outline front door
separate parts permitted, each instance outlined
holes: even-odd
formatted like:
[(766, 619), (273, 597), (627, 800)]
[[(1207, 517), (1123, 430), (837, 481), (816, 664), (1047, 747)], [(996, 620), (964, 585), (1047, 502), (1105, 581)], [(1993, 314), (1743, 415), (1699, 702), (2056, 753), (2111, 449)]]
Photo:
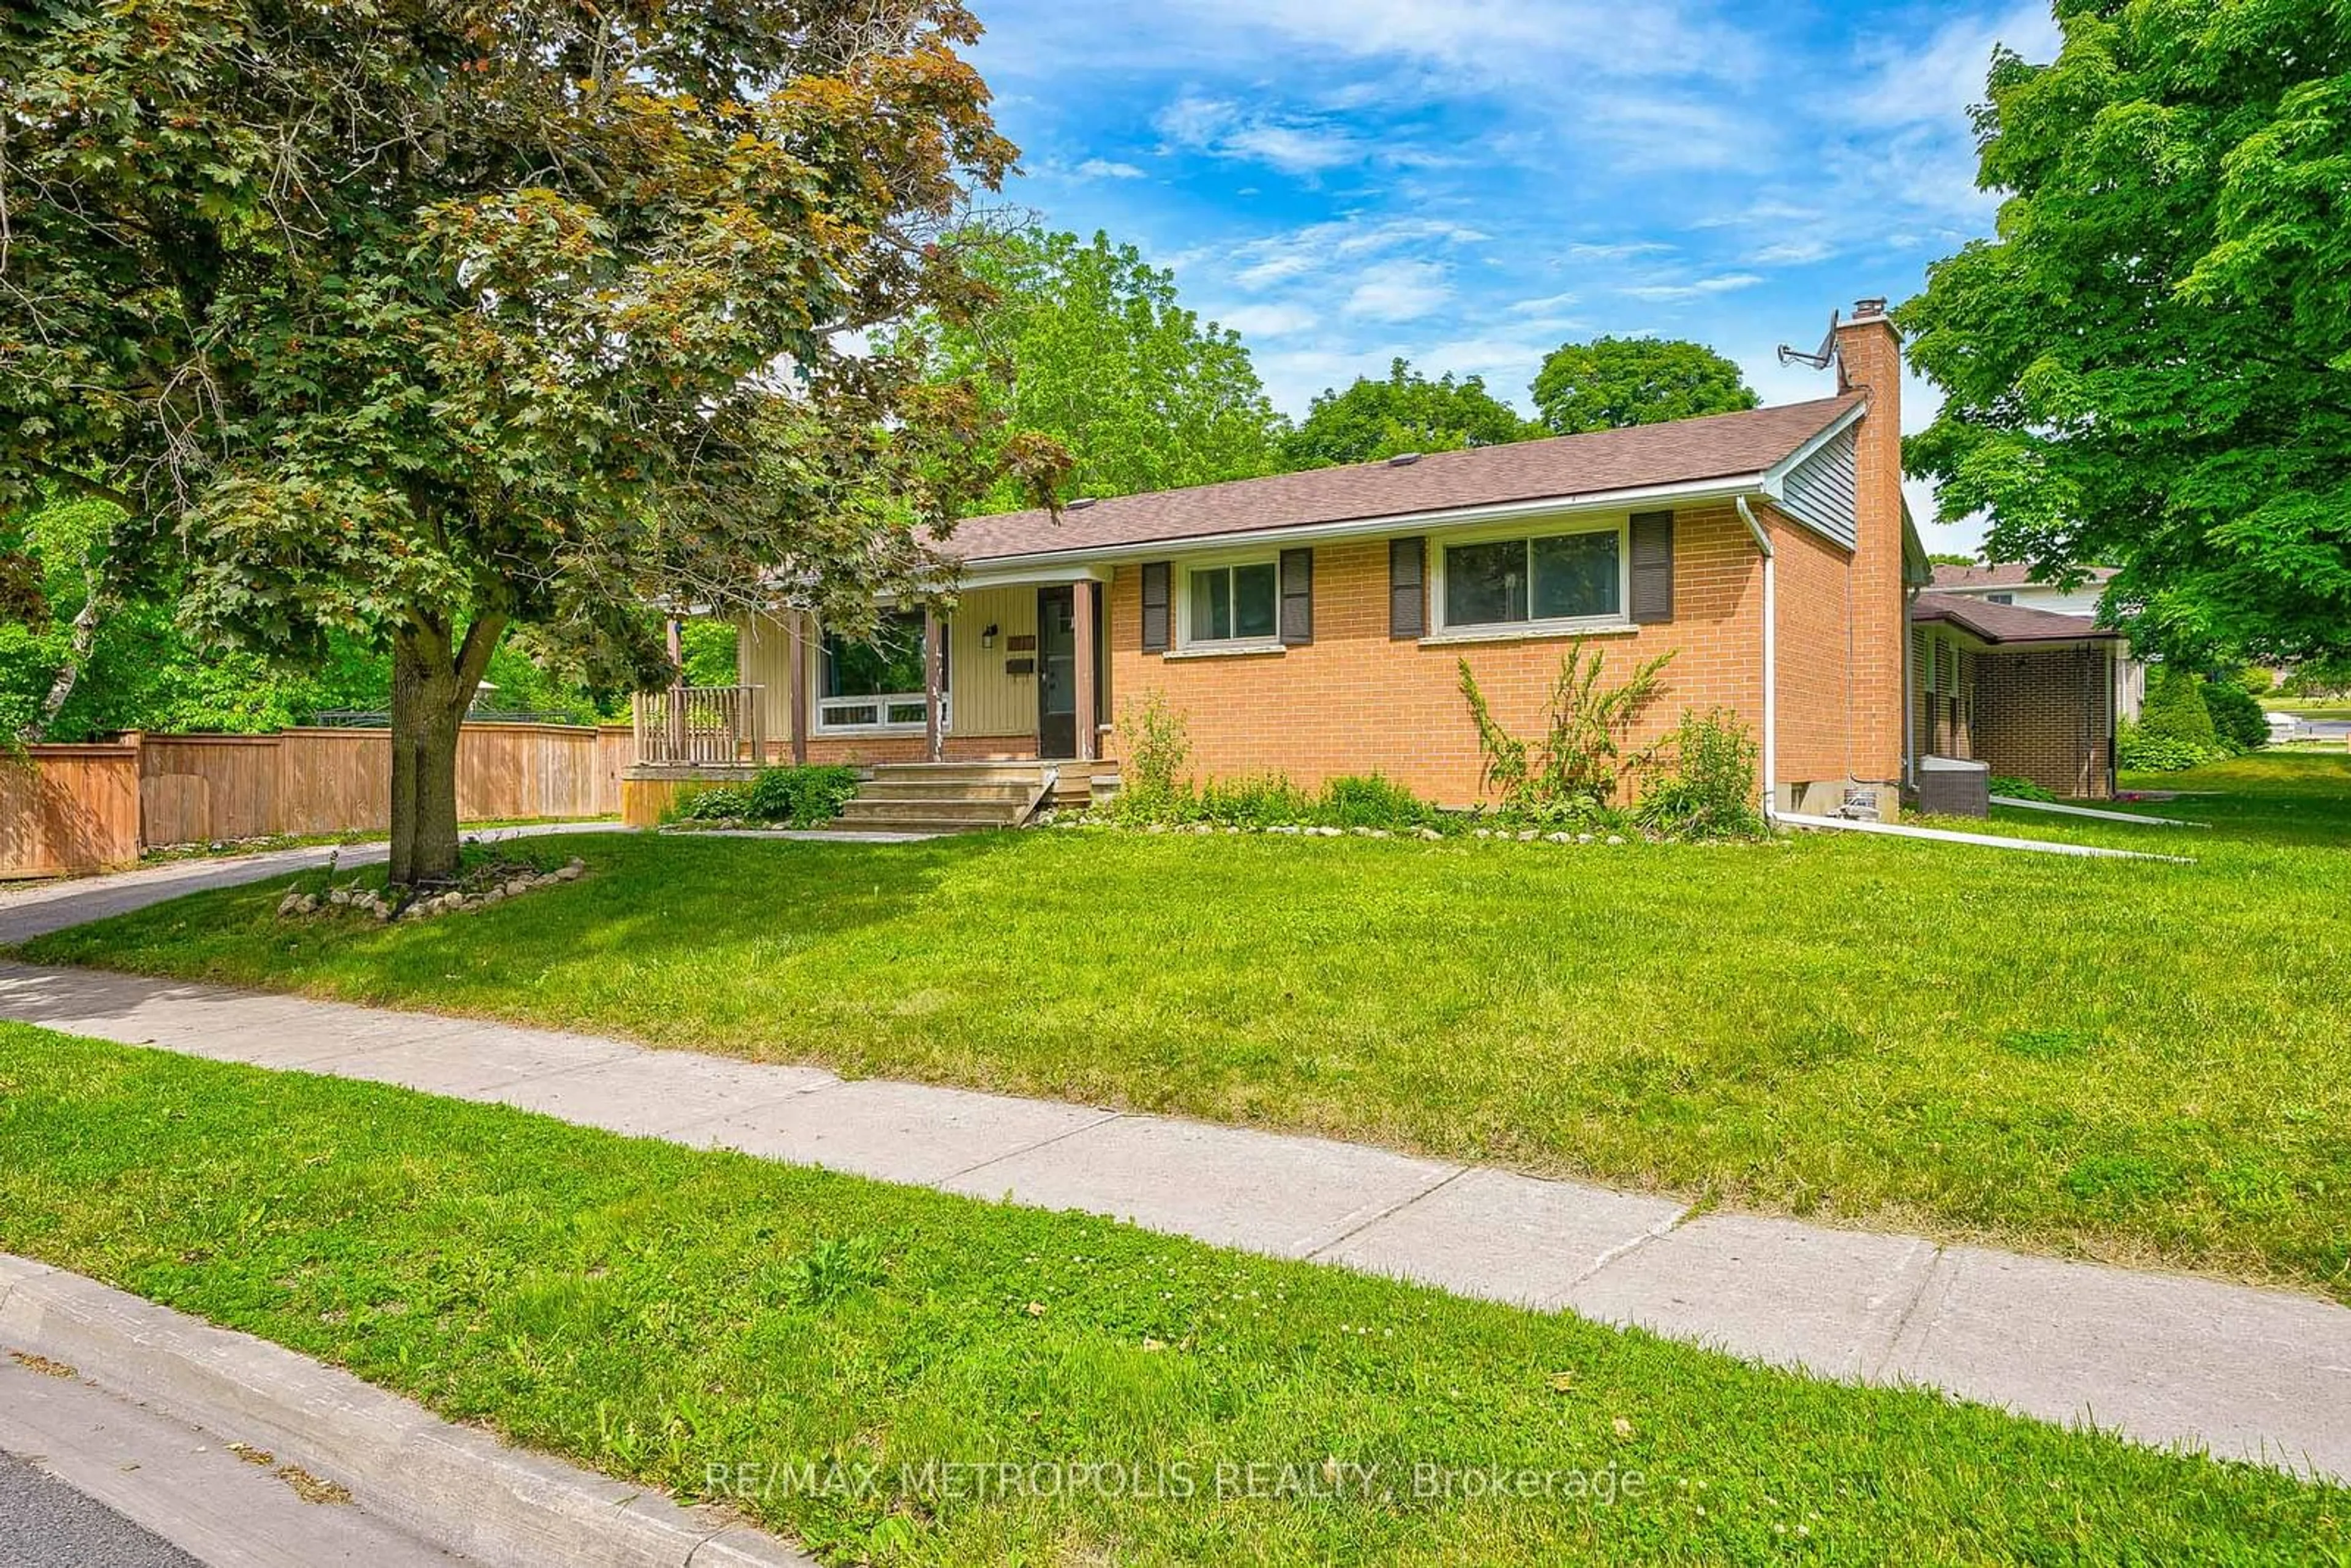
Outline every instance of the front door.
[(1039, 594), (1039, 644), (1038, 665), (1040, 756), (1045, 758), (1073, 758), (1076, 755), (1076, 708), (1074, 602), (1071, 586), (1040, 588)]

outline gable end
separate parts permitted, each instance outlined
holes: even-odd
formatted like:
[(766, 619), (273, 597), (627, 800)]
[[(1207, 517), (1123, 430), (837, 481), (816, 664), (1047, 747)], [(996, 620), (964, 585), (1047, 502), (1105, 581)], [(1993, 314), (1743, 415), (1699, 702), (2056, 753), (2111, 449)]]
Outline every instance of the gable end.
[(1850, 549), (1856, 548), (1858, 539), (1857, 486), (1857, 426), (1849, 424), (1788, 468), (1782, 477), (1779, 505), (1788, 515)]

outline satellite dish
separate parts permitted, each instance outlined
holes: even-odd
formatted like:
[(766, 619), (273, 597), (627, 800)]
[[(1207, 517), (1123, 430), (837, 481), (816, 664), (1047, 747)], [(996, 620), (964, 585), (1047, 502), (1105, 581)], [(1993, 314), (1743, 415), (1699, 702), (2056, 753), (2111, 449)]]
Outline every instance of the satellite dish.
[(1828, 329), (1817, 352), (1807, 353), (1782, 343), (1777, 350), (1778, 361), (1783, 366), (1801, 361), (1818, 371), (1826, 371), (1836, 357), (1836, 332), (1841, 321), (1841, 313), (1833, 308)]

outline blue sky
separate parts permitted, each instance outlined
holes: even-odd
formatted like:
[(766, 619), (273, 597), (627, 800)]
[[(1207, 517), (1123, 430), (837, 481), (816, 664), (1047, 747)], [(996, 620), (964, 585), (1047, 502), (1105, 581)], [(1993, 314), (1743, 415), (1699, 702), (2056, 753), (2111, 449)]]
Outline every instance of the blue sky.
[[(1108, 231), (1176, 273), (1186, 304), (1243, 331), (1276, 404), (1295, 416), (1315, 392), (1405, 356), (1427, 371), (1475, 372), (1521, 408), (1541, 355), (1562, 340), (1606, 333), (1693, 337), (1736, 359), (1768, 402), (1826, 395), (1828, 377), (1775, 362), (1776, 344), (1817, 345), (1832, 307), (1916, 292), (1928, 263), (1991, 228), (1994, 204), (1976, 189), (1968, 106), (1978, 99), (1994, 41), (2046, 59), (2057, 37), (2046, 4), (1865, 5), (1848, 0), (1722, 5), (1703, 0), (972, 0), (988, 32), (975, 57), (996, 92), (998, 123), (1024, 150), (1023, 172), (1005, 198), (1060, 228)], [(1905, 395), (1906, 427), (1931, 418), (1934, 394), (1914, 379)], [(1973, 529), (1926, 528), (1931, 549), (1971, 549)], [(1917, 487), (1912, 505), (1925, 526), (1930, 498)]]

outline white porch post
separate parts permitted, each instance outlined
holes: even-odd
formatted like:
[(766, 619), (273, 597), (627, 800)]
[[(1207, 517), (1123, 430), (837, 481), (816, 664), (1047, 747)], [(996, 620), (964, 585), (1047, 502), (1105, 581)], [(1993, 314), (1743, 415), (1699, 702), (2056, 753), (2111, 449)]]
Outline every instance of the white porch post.
[(1075, 758), (1083, 762), (1097, 758), (1099, 716), (1097, 712), (1095, 592), (1093, 583), (1081, 580), (1072, 586), (1074, 663), (1074, 723)]
[(926, 757), (933, 763), (943, 761), (944, 624), (934, 610), (925, 608), (925, 717)]

